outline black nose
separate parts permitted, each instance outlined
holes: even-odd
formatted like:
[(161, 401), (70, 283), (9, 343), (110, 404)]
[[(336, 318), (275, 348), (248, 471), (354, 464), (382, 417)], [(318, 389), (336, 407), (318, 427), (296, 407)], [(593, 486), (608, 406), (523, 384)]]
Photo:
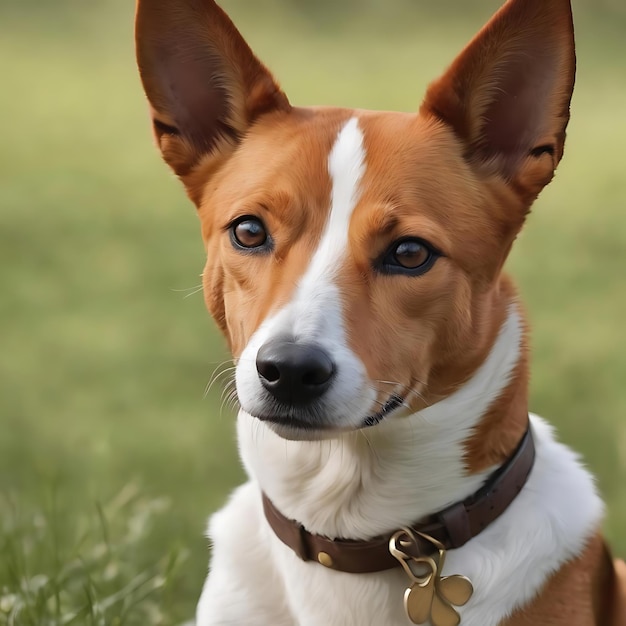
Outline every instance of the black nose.
[(284, 338), (270, 340), (260, 348), (257, 355), (256, 365), (260, 380), (263, 386), (281, 403), (293, 405), (300, 405), (308, 403), (320, 397), (330, 386), (335, 369), (332, 359), (321, 347), (311, 344), (298, 343), (291, 338)]

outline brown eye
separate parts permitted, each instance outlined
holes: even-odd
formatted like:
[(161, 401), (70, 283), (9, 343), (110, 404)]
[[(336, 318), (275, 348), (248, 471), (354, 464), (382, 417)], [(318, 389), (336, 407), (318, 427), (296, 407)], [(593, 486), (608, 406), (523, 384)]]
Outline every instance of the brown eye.
[(429, 259), (431, 255), (430, 251), (426, 246), (419, 242), (414, 240), (407, 240), (398, 244), (393, 252), (394, 259), (399, 266), (408, 269), (416, 269), (425, 264)]
[(240, 247), (248, 249), (253, 249), (262, 247), (268, 241), (268, 236), (263, 224), (259, 219), (252, 217), (246, 217), (235, 223), (231, 228), (231, 236), (234, 243)]
[(417, 238), (403, 238), (393, 244), (376, 264), (379, 271), (385, 274), (403, 274), (409, 276), (418, 276), (427, 272), (434, 264), (441, 254), (434, 248), (424, 240)]

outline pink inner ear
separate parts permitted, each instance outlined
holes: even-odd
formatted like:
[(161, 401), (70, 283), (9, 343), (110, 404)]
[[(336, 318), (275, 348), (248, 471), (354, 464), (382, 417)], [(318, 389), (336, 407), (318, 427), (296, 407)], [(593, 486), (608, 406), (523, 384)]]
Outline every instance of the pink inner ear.
[(569, 105), (573, 89), (575, 61), (572, 18), (569, 0), (509, 0), (453, 63), (449, 70), (429, 88), (422, 110), (437, 117), (451, 126), (467, 146), (467, 159), (491, 162), (506, 179), (514, 178), (521, 163), (530, 155), (538, 156), (546, 152), (555, 155), (553, 166), (557, 164), (562, 154), (566, 128), (569, 118)]

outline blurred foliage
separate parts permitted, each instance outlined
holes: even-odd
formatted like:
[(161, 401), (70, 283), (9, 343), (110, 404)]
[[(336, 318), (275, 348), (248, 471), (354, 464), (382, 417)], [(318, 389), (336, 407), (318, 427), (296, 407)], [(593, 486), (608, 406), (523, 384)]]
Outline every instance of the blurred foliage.
[[(472, 15), (487, 16), (495, 11), (501, 3), (496, 0), (393, 0), (226, 0), (221, 3), (229, 12), (260, 14), (267, 16), (290, 13), (306, 21), (310, 21), (325, 28), (339, 27), (343, 24), (364, 19), (375, 19), (398, 30), (412, 27), (412, 22), (406, 19), (407, 15), (437, 17), (448, 19), (463, 18)], [(86, 10), (84, 0), (3, 0), (3, 11), (27, 16), (31, 19), (42, 19), (70, 23), (89, 12), (102, 13), (102, 4), (111, 7), (132, 6), (134, 0), (107, 0), (92, 4), (90, 9)], [(572, 0), (575, 13), (604, 22), (607, 28), (623, 27), (626, 23), (626, 4), (621, 0)]]
[[(154, 151), (132, 51), (132, 0), (3, 0), (0, 6), (0, 118), (3, 123), (0, 168), (0, 495), (0, 519), (21, 520), (18, 534), (5, 525), (0, 548), (0, 611), (28, 591), (36, 603), (45, 580), (61, 580), (48, 555), (53, 546), (49, 519), (61, 519), (66, 535), (59, 553), (63, 566), (79, 557), (89, 564), (69, 586), (68, 612), (79, 610), (83, 598), (77, 588), (103, 578), (109, 556), (91, 560), (100, 536), (100, 519), (89, 513), (92, 502), (109, 502), (132, 480), (142, 485), (141, 505), (119, 508), (111, 520), (124, 575), (105, 585), (96, 605), (146, 572), (162, 575), (172, 549), (183, 545), (190, 557), (157, 601), (165, 625), (191, 617), (206, 570), (205, 518), (244, 476), (237, 460), (232, 414), (223, 410), (219, 384), (203, 399), (207, 380), (228, 357), (197, 292), (204, 256), (193, 209)], [(596, 475), (608, 505), (606, 531), (616, 550), (626, 555), (626, 407), (624, 343), (626, 248), (626, 157), (626, 16), (623, 0), (575, 0), (579, 69), (565, 159), (554, 183), (542, 195), (509, 263), (530, 313), (534, 351), (531, 407), (555, 423), (562, 439), (580, 451)], [(224, 6), (261, 57), (277, 75), (292, 101), (414, 111), (426, 84), (440, 72), (497, 6), (499, 1), (331, 0), (222, 0)], [(164, 495), (172, 506), (143, 528), (143, 535), (127, 550), (125, 530), (136, 514)], [(44, 564), (20, 569), (13, 555), (26, 538), (33, 547), (30, 561)], [(56, 518), (44, 509), (51, 490), (59, 494)], [(85, 527), (91, 539), (81, 543)]]
[(163, 601), (186, 558), (186, 550), (172, 546), (160, 560), (153, 559), (144, 564), (146, 552), (142, 544), (149, 534), (155, 515), (163, 514), (168, 507), (163, 499), (148, 500), (139, 497), (137, 486), (129, 485), (104, 506), (95, 506), (91, 515), (85, 514), (68, 519), (64, 512), (67, 507), (50, 495), (48, 510), (21, 512), (19, 500), (14, 497), (0, 499), (0, 509), (3, 513), (0, 525), (0, 626), (136, 626), (172, 624), (172, 618), (163, 608)]

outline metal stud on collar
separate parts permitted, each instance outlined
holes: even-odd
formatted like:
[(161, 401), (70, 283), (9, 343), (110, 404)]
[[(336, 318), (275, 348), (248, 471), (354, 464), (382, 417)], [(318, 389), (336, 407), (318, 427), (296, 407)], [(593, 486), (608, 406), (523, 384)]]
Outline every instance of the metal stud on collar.
[[(445, 560), (446, 551), (442, 544), (430, 536), (404, 527), (392, 536), (389, 543), (389, 551), (401, 564), (410, 581), (410, 585), (406, 590), (404, 596), (404, 606), (408, 617), (415, 624), (425, 624), (428, 620), (434, 626), (458, 626), (461, 621), (460, 615), (452, 606), (462, 606), (468, 602), (473, 593), (473, 586), (469, 579), (461, 575), (441, 576)], [(405, 550), (412, 545), (417, 545), (416, 534), (433, 545), (435, 552), (432, 557), (414, 557)]]

